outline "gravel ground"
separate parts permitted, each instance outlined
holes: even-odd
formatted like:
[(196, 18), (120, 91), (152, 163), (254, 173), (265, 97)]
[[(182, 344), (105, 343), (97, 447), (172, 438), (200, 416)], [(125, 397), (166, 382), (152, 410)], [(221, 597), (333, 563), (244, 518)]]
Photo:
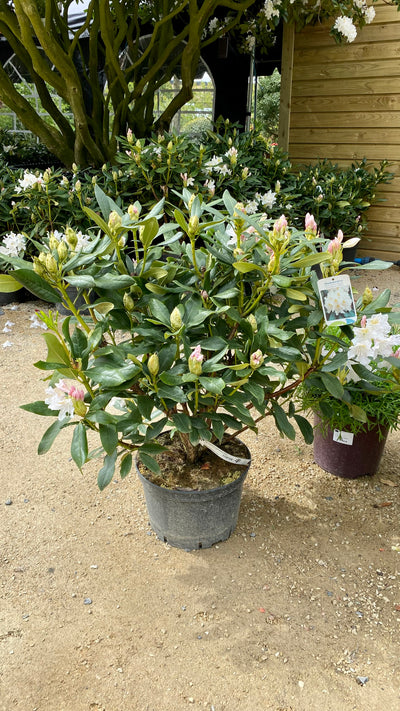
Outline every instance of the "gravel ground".
[[(0, 320), (1, 379), (0, 566), (0, 711), (183, 711), (196, 708), (211, 711), (370, 711), (400, 709), (400, 521), (400, 433), (390, 433), (378, 474), (347, 482), (323, 472), (313, 461), (312, 446), (280, 439), (268, 420), (261, 427), (257, 437), (251, 434), (242, 437), (252, 451), (252, 465), (245, 484), (238, 527), (229, 540), (206, 550), (187, 553), (159, 542), (150, 530), (141, 485), (133, 475), (122, 481), (115, 480), (102, 494), (96, 488), (96, 464), (91, 462), (81, 475), (69, 457), (69, 432), (64, 430), (47, 456), (36, 455), (38, 441), (49, 423), (18, 408), (20, 404), (43, 398), (44, 384), (32, 363), (46, 355), (40, 329), (32, 329), (30, 318), (39, 304), (30, 301), (15, 308), (6, 306)], [(377, 290), (391, 285), (395, 301), (400, 301), (399, 269), (393, 267), (387, 272), (372, 273), (370, 279), (355, 273), (354, 289), (362, 290), (367, 282)], [(1, 331), (11, 321), (10, 332)]]

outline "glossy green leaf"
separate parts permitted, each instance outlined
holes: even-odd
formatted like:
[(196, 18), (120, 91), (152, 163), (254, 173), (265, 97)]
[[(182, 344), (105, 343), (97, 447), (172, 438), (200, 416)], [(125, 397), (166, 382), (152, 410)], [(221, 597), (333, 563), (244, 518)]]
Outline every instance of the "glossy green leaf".
[(71, 445), (71, 456), (74, 461), (80, 470), (87, 460), (88, 452), (88, 447), (86, 429), (83, 423), (80, 421), (74, 429)]
[(115, 465), (117, 456), (117, 449), (110, 455), (107, 454), (104, 458), (103, 462), (103, 467), (99, 470), (97, 482), (98, 486), (101, 491), (110, 483), (113, 477), (115, 469)]
[(110, 424), (100, 424), (99, 429), (100, 437), (102, 445), (107, 454), (111, 455), (114, 451), (118, 445), (118, 434), (115, 427)]
[(132, 455), (129, 451), (122, 456), (121, 460), (120, 471), (120, 475), (122, 479), (126, 477), (130, 472), (132, 467), (133, 460)]
[[(59, 421), (58, 418), (46, 431), (42, 437), (40, 442), (38, 446), (38, 455), (43, 454), (49, 451), (55, 439), (61, 430), (68, 424), (68, 420)], [(55, 414), (53, 411), (53, 416)]]

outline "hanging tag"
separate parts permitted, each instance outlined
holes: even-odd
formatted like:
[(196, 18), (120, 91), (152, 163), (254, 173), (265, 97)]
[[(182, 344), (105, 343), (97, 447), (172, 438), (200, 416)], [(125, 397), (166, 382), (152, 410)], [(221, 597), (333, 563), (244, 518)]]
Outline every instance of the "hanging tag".
[(318, 287), (325, 321), (327, 325), (334, 324), (339, 325), (352, 324), (357, 320), (356, 309), (349, 275), (339, 275), (318, 280)]
[(235, 464), (242, 465), (246, 465), (250, 464), (251, 460), (238, 457), (229, 454), (225, 452), (214, 444), (204, 440), (200, 439), (199, 444), (209, 449), (220, 458), (228, 462)]
[(340, 444), (351, 445), (353, 444), (354, 434), (349, 432), (341, 431), (335, 429), (333, 433), (333, 441), (340, 443)]

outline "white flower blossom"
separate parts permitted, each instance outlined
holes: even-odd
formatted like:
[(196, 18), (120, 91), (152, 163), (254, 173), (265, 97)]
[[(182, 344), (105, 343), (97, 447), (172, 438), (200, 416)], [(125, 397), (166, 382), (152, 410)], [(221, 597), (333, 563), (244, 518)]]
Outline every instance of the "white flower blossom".
[(374, 8), (375, 7), (363, 5), (363, 13), (365, 18), (366, 24), (370, 24), (374, 19), (376, 13)]
[(7, 340), (8, 341), (5, 341), (2, 345), (3, 348), (10, 347), (14, 346), (12, 342)]
[(43, 176), (41, 172), (38, 176), (26, 170), (23, 178), (18, 180), (19, 186), (15, 188), (15, 192), (19, 193), (23, 191), (34, 187), (37, 185), (43, 184)]
[(351, 18), (343, 16), (336, 18), (334, 25), (334, 28), (350, 43), (355, 39), (357, 35), (357, 31), (355, 26)]
[(61, 421), (74, 415), (74, 405), (71, 398), (70, 398), (60, 389), (63, 385), (63, 381), (59, 381), (54, 389), (51, 385), (45, 391), (48, 395), (44, 402), (47, 404), (50, 410), (59, 410), (58, 420)]
[(271, 17), (278, 16), (279, 16), (280, 12), (279, 8), (280, 4), (280, 0), (279, 1), (274, 3), (273, 0), (266, 0), (262, 11), (268, 21), (269, 20), (273, 18)]
[(26, 241), (23, 235), (18, 233), (11, 232), (5, 236), (2, 241), (2, 245), (0, 247), (0, 253), (6, 256), (17, 257), (22, 256), (25, 250), (26, 245)]
[(271, 190), (269, 190), (261, 196), (261, 201), (262, 205), (268, 209), (272, 208), (276, 202), (276, 194)]
[(254, 200), (247, 202), (245, 206), (246, 212), (248, 214), (254, 214), (257, 212), (258, 208), (258, 202), (257, 200)]

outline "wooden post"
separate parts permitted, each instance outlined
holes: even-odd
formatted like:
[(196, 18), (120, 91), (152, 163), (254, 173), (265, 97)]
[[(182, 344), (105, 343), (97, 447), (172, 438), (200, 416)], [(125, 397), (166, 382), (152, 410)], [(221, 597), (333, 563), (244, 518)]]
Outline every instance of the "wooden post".
[(295, 29), (294, 23), (289, 25), (285, 23), (283, 29), (282, 55), (281, 64), (281, 80), (280, 103), (279, 133), (278, 138), (278, 145), (283, 150), (288, 151), (289, 147), (290, 116), (291, 106), (293, 64)]

